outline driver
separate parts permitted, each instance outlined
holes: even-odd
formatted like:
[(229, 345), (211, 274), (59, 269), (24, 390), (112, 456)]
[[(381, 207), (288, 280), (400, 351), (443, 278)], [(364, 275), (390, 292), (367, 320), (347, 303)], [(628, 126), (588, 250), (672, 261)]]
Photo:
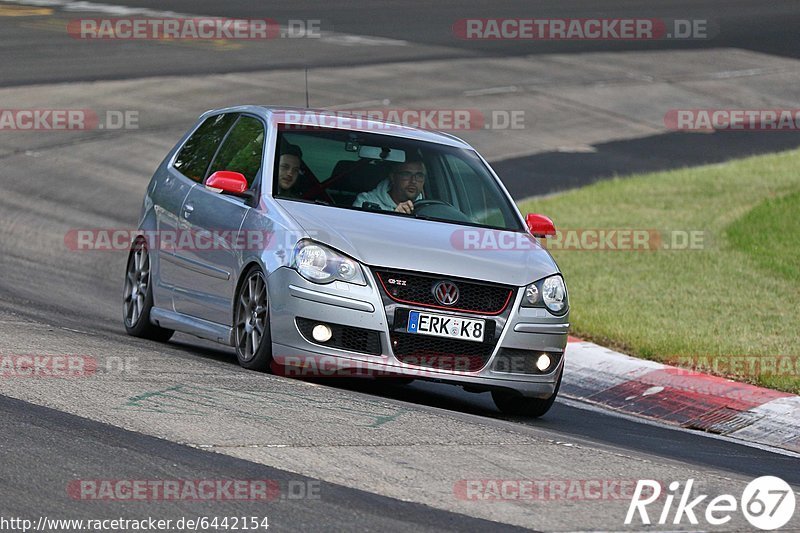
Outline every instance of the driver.
[(426, 168), (422, 160), (417, 159), (395, 164), (392, 168), (387, 179), (383, 180), (371, 191), (359, 193), (356, 197), (353, 206), (362, 207), (365, 202), (378, 205), (382, 210), (411, 214), (414, 209), (414, 202), (422, 199), (424, 182), (427, 176)]

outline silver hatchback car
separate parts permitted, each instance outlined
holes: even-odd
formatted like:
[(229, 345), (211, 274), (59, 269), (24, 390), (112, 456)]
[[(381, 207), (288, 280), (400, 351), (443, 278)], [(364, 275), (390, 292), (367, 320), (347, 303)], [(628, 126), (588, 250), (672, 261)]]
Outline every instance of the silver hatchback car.
[(306, 109), (246, 106), (207, 111), (164, 159), (149, 182), (127, 267), (124, 291), (124, 322), (128, 334), (166, 342), (176, 330), (233, 346), (242, 367), (297, 376), (376, 376), (402, 382), (423, 379), (459, 385), (472, 392), (489, 392), (503, 413), (539, 417), (553, 405), (561, 382), (567, 338), (569, 306), (566, 285), (555, 261), (537, 239), (556, 234), (552, 221), (541, 214), (522, 217), (504, 186), (485, 160), (467, 143), (451, 135), (336, 113)]

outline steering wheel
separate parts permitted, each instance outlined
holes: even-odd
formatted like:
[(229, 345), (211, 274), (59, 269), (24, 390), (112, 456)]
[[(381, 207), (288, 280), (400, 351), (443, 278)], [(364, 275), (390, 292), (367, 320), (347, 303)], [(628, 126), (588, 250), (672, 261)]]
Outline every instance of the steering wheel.
[(439, 200), (429, 200), (425, 199), (414, 203), (414, 211), (429, 216), (451, 221), (455, 221), (470, 222), (469, 218), (457, 208), (447, 202)]
[(456, 208), (454, 206), (446, 202), (440, 200), (430, 199), (424, 199), (413, 203), (415, 210), (422, 209), (431, 206), (437, 205), (441, 205), (454, 209)]

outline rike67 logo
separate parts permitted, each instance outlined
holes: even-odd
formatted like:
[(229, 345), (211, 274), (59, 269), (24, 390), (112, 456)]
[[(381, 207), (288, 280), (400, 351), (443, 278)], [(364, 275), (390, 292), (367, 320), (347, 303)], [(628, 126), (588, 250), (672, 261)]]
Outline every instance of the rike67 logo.
[[(739, 500), (734, 496), (729, 494), (719, 495), (708, 501), (703, 515), (696, 507), (709, 497), (706, 493), (697, 495), (692, 493), (694, 479), (687, 480), (681, 491), (681, 482), (675, 481), (669, 484), (667, 493), (663, 500), (663, 506), (658, 514), (657, 509), (649, 509), (657, 512), (653, 519), (660, 525), (670, 524), (677, 525), (683, 523), (684, 517), (691, 525), (699, 525), (698, 515), (705, 519), (706, 523), (713, 526), (723, 525), (731, 521), (733, 513), (740, 511), (753, 527), (762, 530), (773, 530), (783, 527), (793, 516), (796, 504), (795, 495), (789, 484), (775, 476), (764, 476), (751, 481), (745, 488)], [(647, 508), (659, 500), (662, 495), (662, 488), (660, 482), (653, 480), (639, 480), (636, 487), (625, 518), (625, 525), (631, 525), (637, 512), (640, 524), (649, 525), (653, 522)], [(677, 498), (678, 502), (673, 512), (673, 503)]]

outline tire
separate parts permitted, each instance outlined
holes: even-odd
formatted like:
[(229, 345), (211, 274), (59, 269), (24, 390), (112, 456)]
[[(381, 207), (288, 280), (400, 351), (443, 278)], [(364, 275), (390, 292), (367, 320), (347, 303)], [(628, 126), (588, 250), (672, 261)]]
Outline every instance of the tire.
[(234, 343), (238, 362), (243, 368), (259, 371), (267, 371), (273, 362), (268, 298), (266, 280), (261, 269), (253, 266), (244, 276), (236, 295), (234, 307)]
[(533, 418), (541, 417), (549, 411), (555, 401), (559, 391), (563, 374), (563, 370), (559, 376), (554, 393), (550, 397), (545, 399), (537, 398), (527, 398), (516, 392), (497, 391), (497, 390), (492, 391), (492, 398), (496, 406), (503, 414)]
[(123, 320), (127, 334), (133, 336), (163, 342), (167, 341), (174, 335), (174, 330), (159, 327), (150, 322), (150, 313), (153, 306), (153, 298), (150, 271), (150, 257), (145, 242), (140, 239), (133, 243), (126, 267), (126, 275), (123, 293)]

